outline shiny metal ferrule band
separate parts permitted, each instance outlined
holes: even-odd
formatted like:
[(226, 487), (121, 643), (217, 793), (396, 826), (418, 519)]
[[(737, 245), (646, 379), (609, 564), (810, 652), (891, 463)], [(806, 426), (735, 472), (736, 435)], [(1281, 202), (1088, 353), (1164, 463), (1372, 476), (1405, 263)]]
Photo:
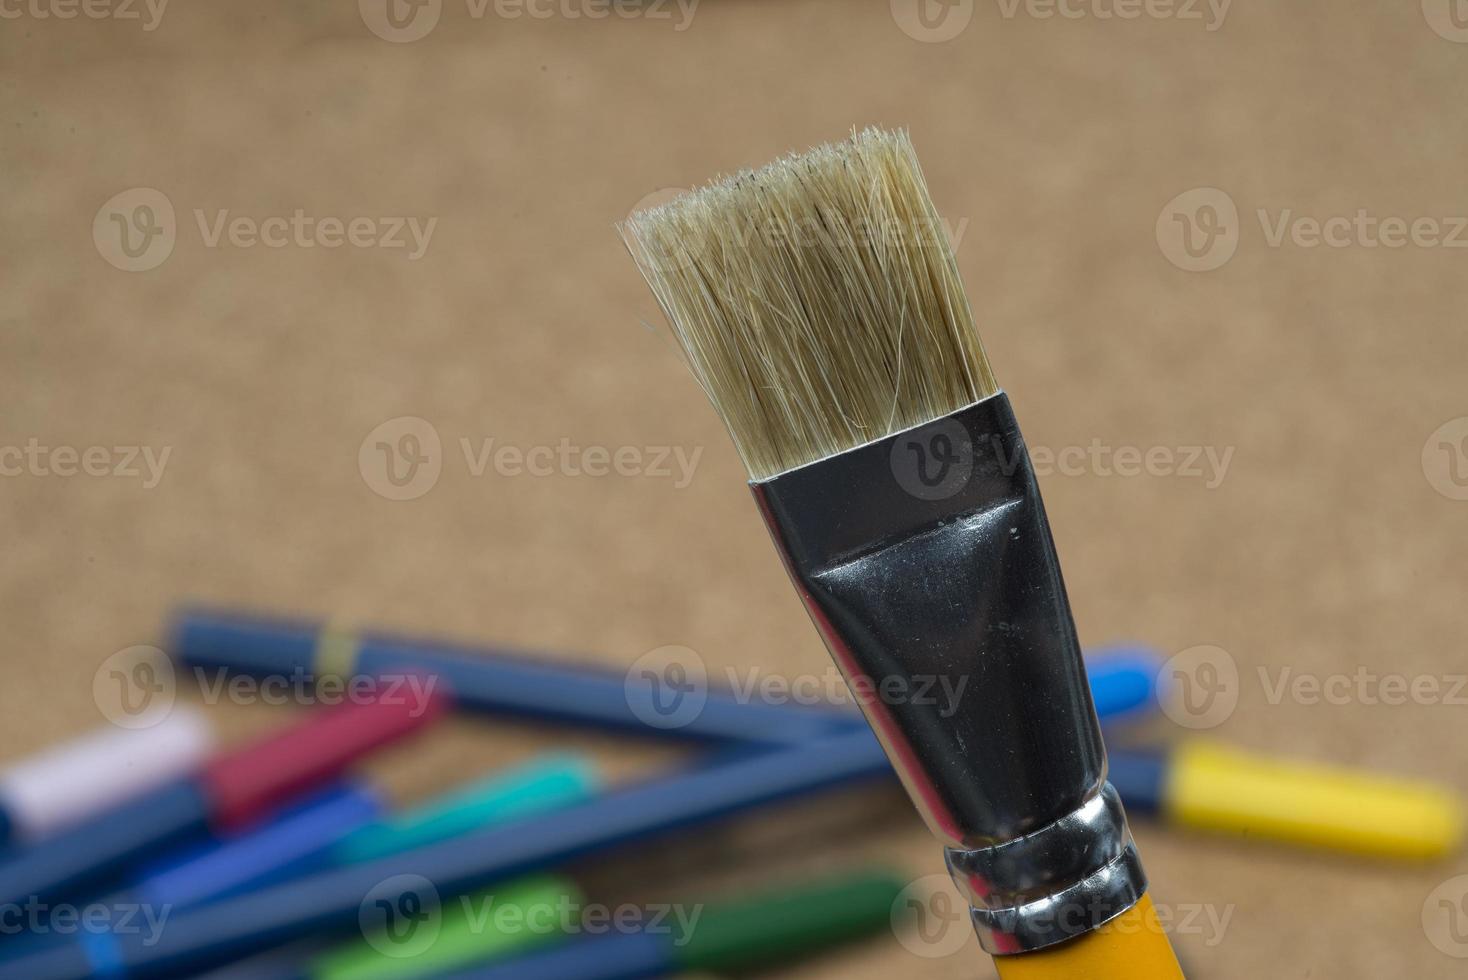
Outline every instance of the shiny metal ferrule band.
[(948, 871), (970, 904), (972, 920), (983, 948), (996, 955), (1036, 950), (1091, 931), (1135, 905), (1145, 891), (1147, 882), (1130, 834), (1121, 800), (1108, 782), (1097, 795), (1079, 809), (1049, 825), (1017, 839), (974, 850), (947, 849)]
[[(948, 850), (956, 879), (969, 895), (981, 940), (992, 953), (1018, 952), (1058, 942), (1094, 928), (1134, 903), (1146, 887), (1119, 802), (1105, 784), (1105, 754), (1059, 565), (1030, 460), (1006, 395), (999, 393), (944, 417), (756, 483), (751, 488), (798, 592), (927, 825)], [(1095, 907), (1084, 915), (1076, 911), (1078, 899)]]

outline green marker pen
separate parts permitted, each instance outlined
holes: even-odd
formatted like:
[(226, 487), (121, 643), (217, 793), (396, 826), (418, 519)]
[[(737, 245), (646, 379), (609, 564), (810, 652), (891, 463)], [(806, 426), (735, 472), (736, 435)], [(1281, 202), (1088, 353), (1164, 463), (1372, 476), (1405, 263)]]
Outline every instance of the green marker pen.
[(412, 908), (391, 908), (381, 927), (368, 932), (364, 938), (345, 943), (313, 958), (302, 973), (307, 980), (397, 980), (433, 976), (488, 960), (495, 960), (561, 941), (568, 926), (578, 913), (584, 899), (576, 885), (560, 877), (542, 876), (439, 902), (417, 901)]
[(657, 922), (645, 918), (640, 929), (571, 939), (562, 945), (530, 952), (490, 964), (482, 963), (446, 974), (435, 980), (632, 980), (697, 973), (721, 975), (783, 964), (891, 929), (894, 917), (906, 911), (895, 906), (905, 884), (895, 873), (868, 871), (819, 881), (813, 884), (761, 893), (733, 902), (683, 907), (680, 914)]

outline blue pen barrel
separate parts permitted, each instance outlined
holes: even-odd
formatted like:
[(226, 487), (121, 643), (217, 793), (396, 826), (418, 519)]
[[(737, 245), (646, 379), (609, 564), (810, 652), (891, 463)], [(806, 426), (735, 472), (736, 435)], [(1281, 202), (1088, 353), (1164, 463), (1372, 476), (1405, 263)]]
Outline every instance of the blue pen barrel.
[[(81, 904), (87, 915), (86, 930), (102, 937), (93, 941), (94, 948), (105, 948), (105, 933), (131, 930), (157, 931), (179, 910), (326, 866), (333, 846), (347, 835), (373, 821), (383, 811), (380, 801), (366, 788), (342, 785), (312, 796), (258, 828), (223, 839), (209, 835), (187, 847), (180, 848), (128, 875), (135, 882), (130, 888)], [(69, 933), (42, 925), (40, 929), (0, 942), (0, 976), (5, 976), (7, 963), (19, 956), (33, 955), (40, 949), (68, 944)]]
[(1164, 811), (1165, 797), (1169, 765), (1169, 753), (1163, 748), (1129, 749), (1108, 748), (1108, 779), (1118, 791), (1128, 811), (1154, 814)]
[(101, 954), (116, 964), (111, 973), (139, 980), (194, 972), (314, 933), (356, 929), (361, 901), (388, 880), (431, 881), (442, 896), (458, 895), (531, 870), (555, 867), (584, 856), (702, 824), (754, 808), (868, 779), (888, 778), (891, 770), (879, 745), (867, 730), (849, 730), (813, 742), (742, 756), (724, 764), (700, 767), (618, 790), (579, 805), (359, 865), (328, 871), (176, 913), (154, 943), (134, 934), (114, 936), (106, 953), (68, 948), (14, 964), (17, 975), (43, 980), (78, 980), (95, 975), (90, 963)]
[(1107, 647), (1088, 651), (1085, 660), (1092, 695), (1098, 717), (1104, 721), (1120, 721), (1155, 710), (1157, 706), (1156, 693), (1158, 676), (1164, 661), (1155, 653), (1144, 648), (1130, 647)]
[(629, 677), (626, 671), (555, 663), (527, 653), (496, 648), (478, 648), (372, 632), (327, 641), (333, 651), (322, 659), (322, 623), (192, 610), (176, 617), (171, 632), (172, 654), (182, 665), (205, 672), (222, 670), (262, 677), (313, 678), (317, 671), (347, 670), (353, 676), (380, 677), (413, 672), (430, 676), (449, 689), (462, 709), (556, 722), (581, 724), (633, 734), (658, 734), (708, 742), (742, 741), (773, 745), (799, 743), (862, 722), (856, 711), (839, 707), (766, 703), (756, 695), (745, 697), (697, 678), (669, 677), (666, 692), (659, 689), (660, 678)]
[(100, 883), (132, 867), (140, 856), (165, 847), (206, 839), (210, 807), (204, 792), (193, 780), (182, 780), (143, 795), (102, 815), (26, 848), (14, 850), (0, 864), (0, 907), (25, 906), (29, 902), (47, 903)]
[(175, 856), (143, 868), (131, 892), (139, 901), (161, 908), (182, 909), (328, 866), (334, 846), (354, 832), (370, 824), (383, 813), (383, 805), (374, 792), (362, 787), (342, 785), (320, 792), (281, 813), (257, 829), (203, 847), (191, 853)]
[[(463, 709), (562, 723), (570, 722), (633, 734), (653, 734), (694, 740), (778, 745), (804, 742), (863, 722), (855, 709), (767, 702), (757, 693), (744, 694), (674, 672), (661, 676), (558, 663), (521, 652), (465, 646), (378, 633), (350, 636), (325, 633), (322, 623), (202, 610), (177, 615), (171, 633), (172, 653), (181, 664), (198, 671), (222, 671), (305, 680), (322, 672), (345, 671), (355, 676), (383, 677), (412, 671), (428, 675), (449, 688)], [(1109, 720), (1150, 706), (1160, 660), (1144, 651), (1124, 648), (1103, 652), (1088, 663), (1097, 715)]]
[(357, 670), (373, 677), (411, 668), (422, 670), (446, 683), (458, 702), (473, 709), (540, 720), (592, 724), (632, 734), (664, 733), (670, 736), (709, 741), (744, 741), (778, 745), (807, 741), (863, 722), (853, 710), (767, 703), (756, 698), (741, 699), (732, 692), (690, 680), (667, 682), (658, 677), (628, 679), (628, 674), (583, 666), (569, 668), (523, 654), (498, 652), (492, 658), (437, 645), (430, 647), (380, 635), (363, 636)]
[(674, 975), (681, 970), (670, 954), (668, 937), (632, 932), (593, 940), (573, 941), (565, 945), (499, 962), (444, 975), (436, 980), (579, 980), (637, 980)]

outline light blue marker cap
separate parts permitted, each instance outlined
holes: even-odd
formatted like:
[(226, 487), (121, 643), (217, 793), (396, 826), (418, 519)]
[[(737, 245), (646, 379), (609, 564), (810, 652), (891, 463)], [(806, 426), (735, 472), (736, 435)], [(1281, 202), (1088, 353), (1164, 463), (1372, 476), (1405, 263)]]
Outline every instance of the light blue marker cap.
[(537, 758), (526, 765), (499, 772), (458, 789), (403, 814), (373, 822), (353, 832), (335, 846), (332, 857), (339, 864), (359, 863), (451, 838), (469, 831), (557, 809), (587, 800), (601, 790), (601, 780), (590, 761), (577, 755), (555, 754)]

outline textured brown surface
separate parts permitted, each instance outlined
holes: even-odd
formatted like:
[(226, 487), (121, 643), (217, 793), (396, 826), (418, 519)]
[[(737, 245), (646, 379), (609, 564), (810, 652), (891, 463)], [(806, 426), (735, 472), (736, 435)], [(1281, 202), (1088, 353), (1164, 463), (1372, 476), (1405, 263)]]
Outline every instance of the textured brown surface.
[[(611, 226), (639, 199), (873, 123), (910, 126), (940, 211), (964, 231), (957, 254), (996, 369), (1036, 446), (1232, 446), (1226, 479), (1211, 491), (1199, 479), (1054, 474), (1042, 480), (1082, 634), (1091, 643), (1138, 637), (1169, 651), (1216, 643), (1231, 652), (1244, 678), (1238, 709), (1216, 732), (1238, 744), (1463, 783), (1468, 776), (1467, 706), (1270, 703), (1256, 672), (1448, 674), (1462, 669), (1463, 556), (1468, 504), (1440, 495), (1423, 475), (1422, 448), (1441, 423), (1465, 415), (1465, 254), (1448, 248), (1271, 248), (1254, 212), (1405, 217), (1465, 215), (1463, 105), (1468, 47), (1435, 34), (1418, 4), (1237, 3), (1216, 32), (1195, 20), (1006, 17), (997, 2), (978, 2), (969, 28), (947, 43), (919, 43), (899, 29), (886, 4), (705, 0), (684, 32), (668, 20), (472, 19), (453, 1), (427, 39), (395, 45), (371, 35), (353, 5), (179, 3), (148, 33), (133, 22), (13, 19), (0, 23), (0, 427), (0, 444), (172, 446), (163, 480), (18, 475), (0, 479), (1, 609), (10, 682), (0, 688), (0, 732), (10, 757), (100, 722), (90, 680), (113, 650), (155, 640), (165, 609), (184, 595), (570, 651), (620, 666), (665, 643), (694, 647), (713, 669), (823, 672), (827, 661), (757, 525), (734, 453), (677, 358)], [(1447, 977), (1462, 970), (1423, 936), (1422, 903), (1464, 861), (1411, 870), (1140, 829), (1159, 903), (1237, 906), (1221, 943), (1178, 937), (1199, 977)], [(193, 209), (254, 215), (437, 217), (428, 253), (415, 262), (401, 250), (204, 247)], [(661, 756), (611, 740), (461, 721), (413, 755), (383, 765), (405, 798), (554, 742), (585, 747), (627, 773)], [(678, 446), (705, 450), (689, 487), (660, 478), (468, 475), (459, 438), (519, 445)], [(1181, 272), (1162, 255), (1153, 227), (1169, 198), (1196, 186), (1228, 191), (1243, 217), (1237, 256), (1212, 273)], [(104, 201), (133, 186), (160, 189), (178, 211), (178, 246), (158, 269), (127, 274), (99, 258), (90, 227)], [(402, 415), (429, 419), (444, 441), (443, 475), (426, 497), (395, 503), (372, 492), (358, 468), (358, 447), (374, 426)], [(989, 975), (976, 952), (924, 960), (886, 939), (783, 976), (953, 978)], [(893, 818), (841, 850), (765, 841), (790, 870), (856, 853), (899, 861), (915, 876), (938, 870), (936, 848), (887, 800)], [(284, 708), (212, 708), (234, 735), (277, 723)], [(607, 872), (647, 895), (667, 857)], [(778, 820), (717, 842), (781, 838)]]

